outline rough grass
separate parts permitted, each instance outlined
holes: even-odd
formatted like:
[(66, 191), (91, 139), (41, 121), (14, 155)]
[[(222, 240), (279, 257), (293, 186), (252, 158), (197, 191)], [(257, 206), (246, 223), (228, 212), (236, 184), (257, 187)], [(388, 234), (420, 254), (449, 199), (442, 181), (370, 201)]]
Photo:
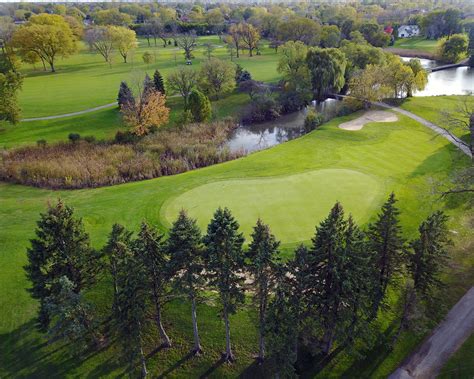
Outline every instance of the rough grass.
[[(457, 96), (444, 96), (422, 97), (414, 97), (405, 99), (401, 104), (401, 108), (405, 109), (422, 117), (441, 127), (449, 127), (445, 113), (454, 114), (454, 115), (459, 114), (459, 108), (462, 107), (465, 100), (473, 110), (474, 108), (474, 98), (471, 96)], [(469, 141), (469, 131), (464, 128), (450, 128), (449, 130), (455, 135), (467, 142)], [(465, 116), (460, 117), (465, 118)]]
[[(413, 236), (420, 221), (435, 209), (445, 209), (450, 216), (450, 229), (456, 232), (453, 237), (458, 244), (453, 250), (454, 264), (447, 277), (457, 279), (450, 282), (450, 299), (455, 300), (472, 281), (466, 273), (471, 266), (459, 244), (464, 239), (469, 238), (472, 225), (466, 222), (465, 212), (471, 211), (467, 201), (448, 202), (432, 192), (432, 182), (446, 180), (448, 173), (456, 168), (469, 164), (468, 160), (444, 139), (433, 139), (432, 131), (401, 115), (399, 122), (387, 124), (368, 124), (362, 131), (351, 132), (338, 129), (336, 125), (355, 116), (335, 119), (318, 130), (298, 139), (238, 160), (174, 176), (98, 189), (56, 192), (0, 183), (0, 239), (2, 247), (0, 257), (0, 307), (2, 314), (0, 321), (0, 377), (73, 377), (119, 376), (123, 371), (123, 363), (119, 362), (114, 348), (80, 359), (69, 357), (65, 348), (55, 345), (48, 346), (40, 335), (34, 331), (32, 320), (37, 306), (24, 289), (28, 286), (22, 268), (26, 260), (25, 249), (33, 235), (35, 221), (48, 202), (60, 197), (76, 208), (77, 214), (82, 217), (96, 247), (101, 247), (113, 223), (119, 221), (135, 231), (142, 219), (147, 219), (165, 230), (168, 222), (163, 216), (166, 203), (197, 187), (225, 180), (241, 181), (241, 191), (245, 192), (247, 180), (290, 176), (316, 170), (331, 170), (335, 180), (343, 181), (348, 192), (352, 191), (352, 177), (335, 178), (334, 170), (347, 170), (361, 172), (379, 183), (378, 196), (369, 206), (377, 208), (392, 189), (400, 200), (399, 205), (402, 211), (402, 221), (407, 237)], [(252, 312), (243, 309), (232, 320), (232, 334), (238, 359), (237, 364), (216, 366), (223, 343), (222, 322), (218, 319), (216, 308), (212, 301), (200, 307), (205, 355), (195, 360), (184, 360), (192, 334), (187, 303), (174, 302), (166, 308), (165, 316), (172, 338), (178, 342), (173, 350), (152, 353), (157, 345), (155, 335), (150, 335), (146, 348), (152, 377), (171, 370), (169, 377), (198, 377), (206, 373), (213, 377), (235, 377), (253, 363), (252, 354), (256, 350), (255, 325), (251, 320)], [(359, 377), (382, 377), (387, 375), (419, 341), (415, 338), (403, 341), (395, 354), (387, 355), (374, 353), (377, 358), (353, 367), (349, 375)], [(325, 187), (316, 186), (306, 198), (307, 207), (315, 216), (305, 217), (308, 230), (317, 223), (324, 212), (319, 210), (320, 199), (327, 193)], [(110, 287), (104, 282), (93, 294), (102, 308), (106, 306), (103, 300)], [(282, 251), (289, 255), (294, 244), (288, 236), (276, 236), (283, 241)], [(284, 228), (289, 219), (264, 219), (274, 228)], [(257, 220), (243, 220), (241, 228), (246, 229)], [(312, 238), (310, 233), (299, 238), (304, 242)], [(282, 211), (292, 203), (281, 202)], [(287, 192), (277, 192), (276, 196), (285, 197)], [(350, 368), (352, 363), (348, 361), (345, 367)], [(246, 207), (239, 202), (238, 207)]]

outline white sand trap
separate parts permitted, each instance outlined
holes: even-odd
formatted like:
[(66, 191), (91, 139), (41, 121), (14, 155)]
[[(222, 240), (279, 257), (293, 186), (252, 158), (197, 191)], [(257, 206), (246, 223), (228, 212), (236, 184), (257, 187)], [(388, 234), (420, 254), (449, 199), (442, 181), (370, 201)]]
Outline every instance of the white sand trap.
[(368, 111), (361, 116), (356, 119), (346, 122), (340, 124), (339, 128), (346, 130), (350, 130), (354, 131), (357, 130), (361, 130), (367, 123), (372, 122), (394, 122), (398, 120), (398, 116), (391, 112), (378, 110), (376, 111)]

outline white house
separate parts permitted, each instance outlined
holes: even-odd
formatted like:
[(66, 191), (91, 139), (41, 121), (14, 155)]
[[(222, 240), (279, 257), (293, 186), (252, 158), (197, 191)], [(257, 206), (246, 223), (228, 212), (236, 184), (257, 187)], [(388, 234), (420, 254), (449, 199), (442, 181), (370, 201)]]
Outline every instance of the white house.
[(418, 36), (420, 33), (420, 29), (418, 25), (401, 25), (398, 29), (398, 37), (401, 38), (408, 38)]

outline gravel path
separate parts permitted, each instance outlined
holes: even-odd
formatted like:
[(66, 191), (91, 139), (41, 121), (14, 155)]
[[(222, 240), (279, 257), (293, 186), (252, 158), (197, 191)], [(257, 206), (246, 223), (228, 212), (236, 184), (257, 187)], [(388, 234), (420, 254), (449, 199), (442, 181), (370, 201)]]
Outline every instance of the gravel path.
[(457, 351), (472, 333), (474, 333), (474, 286), (470, 289), (449, 312), (444, 321), (439, 324), (417, 350), (409, 356), (405, 362), (393, 373), (389, 377), (389, 379), (422, 379), (435, 378), (441, 369), (453, 353)]
[(58, 115), (39, 117), (22, 119), (21, 122), (28, 122), (32, 121), (49, 120), (63, 118), (84, 114), (107, 108), (113, 107), (117, 105), (117, 102), (113, 102), (108, 104), (76, 112)]

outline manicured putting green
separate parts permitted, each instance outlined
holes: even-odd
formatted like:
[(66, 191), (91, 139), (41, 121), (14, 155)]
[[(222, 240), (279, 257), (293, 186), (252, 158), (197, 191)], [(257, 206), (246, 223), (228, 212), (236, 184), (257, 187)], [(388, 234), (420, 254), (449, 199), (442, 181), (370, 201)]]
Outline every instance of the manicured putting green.
[(340, 201), (344, 206), (347, 213), (352, 213), (357, 222), (366, 222), (373, 205), (379, 194), (380, 186), (376, 179), (358, 171), (343, 169), (323, 169), (288, 176), (267, 178), (217, 181), (196, 187), (169, 201), (162, 212), (167, 222), (173, 222), (181, 208), (187, 209), (190, 215), (198, 220), (200, 227), (204, 230), (215, 209), (220, 206), (229, 208), (238, 220), (246, 237), (250, 235), (252, 227), (259, 217), (270, 225), (274, 234), (283, 242), (296, 242), (310, 239), (314, 232), (315, 225), (325, 217), (336, 201)]

